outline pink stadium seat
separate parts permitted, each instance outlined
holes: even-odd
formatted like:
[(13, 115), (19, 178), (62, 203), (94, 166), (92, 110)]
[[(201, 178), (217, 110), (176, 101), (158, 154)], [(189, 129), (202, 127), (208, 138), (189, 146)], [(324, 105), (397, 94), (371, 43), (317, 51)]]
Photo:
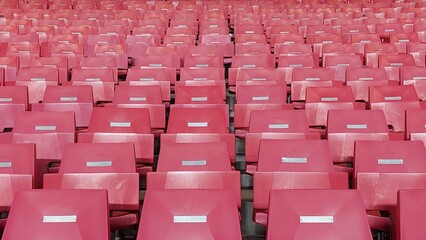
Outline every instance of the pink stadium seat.
[[(277, 38), (274, 47), (274, 52), (276, 57), (283, 56), (303, 55), (307, 55), (312, 54), (312, 49), (311, 45), (302, 43), (295, 43), (297, 42), (290, 43), (286, 41), (289, 39), (285, 39), (283, 43), (281, 38)], [(286, 36), (288, 35), (283, 35)]]
[[(356, 142), (354, 166), (355, 168), (355, 187), (360, 191), (364, 201), (365, 209), (373, 211), (379, 210), (388, 212), (394, 217), (396, 213), (397, 197), (398, 190), (405, 189), (425, 189), (424, 183), (426, 166), (423, 160), (426, 154), (425, 148), (421, 142), (397, 141), (379, 141), (375, 142), (369, 141)], [(372, 215), (370, 218), (370, 224), (373, 229), (382, 229), (388, 227), (389, 222), (382, 218)]]
[(161, 95), (164, 102), (170, 102), (170, 87), (175, 84), (176, 80), (176, 69), (160, 68), (154, 68), (146, 67), (136, 68), (134, 67), (129, 69), (126, 78), (126, 83), (130, 85), (148, 86), (153, 85), (157, 85), (161, 87)]
[(127, 51), (128, 57), (135, 58), (137, 58), (145, 54), (146, 50), (149, 45), (154, 46), (156, 46), (160, 45), (161, 40), (159, 35), (146, 35), (140, 36), (128, 35), (126, 39)]
[(76, 127), (88, 127), (90, 119), (94, 106), (92, 89), (91, 86), (47, 86), (43, 99), (42, 103), (32, 104), (32, 111), (53, 112), (74, 112), (75, 116), (76, 123)]
[(235, 30), (234, 30), (236, 35), (239, 34), (263, 34), (264, 32), (264, 31), (261, 25), (237, 25), (239, 26), (235, 26)]
[[(106, 189), (108, 192), (108, 199), (109, 209), (113, 212), (110, 220), (112, 229), (118, 229), (131, 226), (138, 223), (138, 215), (136, 212), (139, 208), (139, 175), (136, 171), (135, 151), (132, 143), (80, 143), (67, 145), (64, 150), (64, 154), (58, 174), (48, 174), (44, 176), (44, 189)], [(114, 211), (120, 211), (120, 216), (115, 216)]]
[(167, 133), (169, 134), (162, 134), (160, 144), (163, 145), (169, 143), (207, 143), (224, 142), (227, 144), (229, 157), (231, 161), (231, 163), (235, 163), (235, 134), (228, 134), (206, 133), (201, 134), (187, 133), (181, 133), (173, 134)]
[[(368, 221), (362, 203), (361, 195), (354, 190), (271, 190), (270, 211), (268, 218), (267, 239), (269, 240), (282, 238), (289, 239), (295, 236), (306, 239), (317, 236), (327, 236), (327, 238), (339, 238), (344, 234), (347, 239), (373, 239), (368, 225)], [(349, 216), (352, 220), (350, 223), (346, 221)]]
[(415, 141), (422, 141), (426, 144), (425, 124), (426, 126), (426, 111), (422, 110), (408, 109), (406, 112), (406, 125), (405, 132), (406, 136), (404, 137), (408, 140)]
[(399, 53), (407, 53), (407, 45), (410, 43), (419, 43), (420, 41), (416, 33), (392, 33), (394, 34), (390, 34), (390, 43), (395, 45), (397, 48)]
[(383, 54), (379, 56), (379, 65), (377, 66), (385, 68), (390, 80), (400, 81), (399, 76), (400, 75), (399, 70), (402, 67), (412, 66), (416, 66), (415, 63), (414, 59), (411, 54)]
[(250, 123), (248, 131), (245, 135), (245, 150), (246, 172), (251, 173), (255, 172), (257, 168), (257, 164), (259, 156), (259, 149), (262, 139), (300, 139), (319, 138), (319, 135), (310, 134), (306, 111), (285, 110), (277, 109), (268, 110), (254, 110), (250, 116)]
[(378, 23), (380, 24), (376, 24), (376, 33), (381, 35), (380, 36), (385, 39), (390, 37), (388, 36), (393, 33), (404, 33), (404, 31), (401, 23)]
[(208, 80), (221, 81), (225, 82), (225, 75), (224, 68), (209, 68), (191, 67), (189, 68), (182, 68), (180, 71), (180, 81), (203, 81)]
[(39, 44), (39, 39), (37, 35), (38, 34), (30, 34), (20, 35), (10, 34), (0, 35), (0, 42), (2, 42), (2, 47), (7, 48), (7, 47), (9, 43), (14, 44)]
[(265, 44), (260, 44), (254, 43), (256, 44), (236, 44), (235, 48), (235, 52), (236, 56), (241, 55), (260, 55), (269, 54), (271, 53), (269, 44), (263, 43)]
[[(27, 190), (33, 188), (34, 168), (35, 160), (35, 144), (0, 144), (0, 166), (0, 190), (3, 194), (0, 198), (0, 213), (7, 213), (10, 209), (15, 193), (20, 190)], [(2, 218), (0, 221), (0, 231), (3, 231), (7, 220), (7, 218)]]
[(306, 28), (306, 40), (307, 44), (313, 44), (313, 39), (315, 35), (322, 35), (335, 34), (336, 32), (334, 28), (330, 25), (308, 25)]
[(159, 172), (186, 171), (231, 171), (231, 165), (226, 142), (213, 142), (211, 143), (166, 143), (161, 147), (156, 171)]
[(293, 69), (298, 68), (310, 68), (319, 67), (319, 60), (317, 56), (310, 54), (307, 55), (305, 54), (301, 55), (279, 56), (278, 66), (278, 70), (288, 84), (291, 82)]
[(235, 199), (238, 207), (241, 207), (240, 173), (237, 171), (171, 171), (167, 172), (156, 172), (148, 173), (147, 178), (147, 191), (158, 190), (187, 190), (192, 189), (215, 190), (233, 190), (235, 194)]
[(323, 57), (323, 67), (328, 68), (334, 70), (334, 79), (338, 81), (344, 82), (346, 81), (345, 76), (346, 71), (348, 68), (352, 68), (361, 67), (363, 66), (362, 58), (358, 55), (352, 54), (344, 54), (342, 55), (327, 55)]
[(319, 54), (320, 57), (322, 57), (322, 49), (323, 45), (328, 44), (336, 44), (343, 43), (342, 37), (341, 34), (319, 34), (313, 36), (312, 44), (313, 46), (313, 53), (318, 54)]
[(384, 54), (397, 54), (398, 52), (394, 44), (385, 44), (379, 43), (373, 42), (375, 43), (369, 43), (365, 44), (364, 48), (364, 52), (365, 64), (368, 67), (379, 67), (379, 55)]
[(348, 86), (340, 86), (338, 87), (308, 87), (306, 90), (306, 102), (305, 107), (306, 113), (308, 118), (309, 126), (318, 126), (325, 127), (327, 124), (327, 115), (329, 110), (336, 110), (340, 109), (345, 110), (365, 110), (365, 104), (361, 103), (355, 103), (355, 99), (353, 95), (352, 89)]
[(2, 113), (2, 118), (0, 118), (0, 129), (2, 133), (6, 128), (13, 128), (15, 124), (16, 117), (19, 112), (23, 112), (29, 109), (28, 95), (28, 91), (27, 87), (23, 86), (2, 86), (0, 89), (0, 110)]
[(285, 89), (272, 85), (242, 85), (237, 87), (236, 92), (236, 104), (255, 104), (266, 103), (264, 104), (271, 103), (286, 103), (287, 95)]
[(19, 61), (20, 67), (29, 67), (31, 62), (31, 58), (34, 57), (40, 56), (40, 45), (38, 44), (25, 44), (13, 43), (9, 43), (7, 44), (6, 53), (6, 57), (19, 57)]
[(16, 79), (17, 73), (20, 67), (19, 64), (19, 58), (17, 57), (0, 57), (0, 67), (4, 69), (4, 85), (8, 86), (13, 85), (13, 82), (17, 80)]
[(292, 70), (291, 85), (291, 101), (304, 101), (306, 98), (306, 87), (321, 87), (337, 85), (338, 84), (334, 77), (334, 72), (332, 69), (310, 68), (296, 68)]
[(180, 60), (178, 55), (172, 54), (167, 55), (165, 54), (162, 55), (158, 54), (148, 54), (137, 58), (134, 58), (134, 66), (139, 67), (153, 67), (162, 68), (166, 67), (167, 68), (176, 69), (180, 68)]
[[(235, 201), (235, 192), (228, 190), (149, 190), (146, 194), (141, 216), (140, 225), (138, 231), (138, 239), (155, 239), (162, 238), (169, 234), (173, 235), (175, 239), (188, 239), (188, 237), (202, 238), (209, 237), (220, 239), (237, 239), (241, 238), (237, 205)], [(184, 204), (191, 200), (192, 204)]]
[[(303, 37), (301, 35), (297, 34), (286, 34), (282, 35), (272, 35), (270, 43), (272, 48), (275, 55), (278, 56), (282, 47), (291, 47), (293, 44), (295, 48), (298, 45), (305, 45), (305, 41)], [(311, 54), (312, 52), (312, 47), (310, 50)], [(299, 51), (295, 50), (296, 54)]]
[(232, 69), (245, 68), (275, 68), (275, 60), (273, 56), (268, 54), (264, 55), (246, 56), (234, 56), (232, 60), (232, 64), (231, 67)]
[(91, 69), (77, 68), (73, 68), (72, 71), (71, 82), (70, 84), (74, 86), (84, 86), (88, 85), (92, 87), (94, 100), (95, 102), (104, 101), (112, 101), (114, 94), (114, 73), (113, 69), (106, 68), (104, 69), (97, 69), (93, 68)]
[(137, 161), (138, 163), (147, 165), (146, 170), (149, 171), (153, 162), (154, 146), (154, 136), (151, 132), (149, 109), (113, 108), (94, 108), (92, 114), (87, 132), (82, 132), (78, 133), (78, 143), (113, 143), (130, 142), (134, 143)]
[(94, 56), (100, 58), (98, 57), (102, 57), (115, 58), (116, 62), (116, 67), (120, 69), (128, 69), (128, 59), (127, 48), (125, 45), (121, 44), (96, 44), (94, 50)]
[(235, 41), (234, 41), (236, 45), (240, 44), (244, 45), (261, 44), (267, 44), (267, 42), (266, 38), (264, 34), (239, 34), (235, 35)]
[(184, 59), (184, 67), (187, 68), (223, 68), (223, 57), (221, 56), (195, 56), (187, 55)]
[(396, 233), (398, 234), (395, 238), (400, 240), (404, 239), (408, 239), (425, 236), (425, 232), (423, 228), (419, 224), (418, 219), (422, 219), (424, 216), (424, 208), (423, 208), (425, 197), (425, 190), (421, 189), (415, 190), (414, 189), (406, 190), (408, 189), (398, 190), (397, 201), (397, 206)]
[(423, 101), (426, 97), (424, 89), (426, 85), (425, 84), (424, 80), (426, 80), (425, 69), (424, 67), (401, 67), (400, 70), (400, 80), (402, 85), (412, 85), (415, 87), (418, 97)]
[(58, 69), (59, 78), (58, 79), (60, 84), (64, 83), (68, 81), (68, 68), (69, 70), (68, 64), (68, 60), (66, 57), (62, 56), (58, 56), (56, 57), (36, 57), (32, 58), (31, 65), (31, 67), (43, 67), (54, 68)]
[(42, 181), (42, 176), (47, 170), (49, 163), (61, 160), (63, 150), (66, 144), (73, 143), (75, 142), (75, 122), (74, 113), (70, 112), (57, 113), (53, 112), (22, 112), (17, 114), (15, 121), (15, 126), (11, 134), (11, 143), (19, 144), (24, 143), (34, 143), (36, 146), (36, 156), (37, 160), (35, 164), (35, 186), (40, 188)]
[(178, 84), (175, 91), (175, 103), (178, 104), (225, 104), (225, 94), (221, 86), (218, 85), (214, 86), (192, 86), (188, 85)]
[[(64, 240), (69, 239), (88, 238), (96, 240), (106, 239), (110, 238), (110, 232), (108, 220), (108, 207), (107, 192), (104, 190), (45, 190), (35, 190), (21, 191), (17, 193), (9, 215), (8, 223), (3, 234), (3, 239), (24, 239), (33, 237), (47, 239), (53, 239), (60, 238)], [(26, 231), (22, 231), (22, 223), (27, 226)]]
[[(108, 56), (98, 57), (88, 57), (82, 58), (78, 66), (82, 69), (111, 69), (113, 72), (113, 76), (115, 84), (118, 84), (118, 67), (117, 60), (113, 57), (111, 57), (107, 55)], [(127, 60), (126, 63), (127, 65)]]
[(284, 84), (283, 80), (279, 74), (277, 69), (253, 68), (239, 68), (239, 69), (230, 73), (228, 81), (229, 88), (229, 92), (236, 92), (236, 85), (277, 85)]
[(406, 46), (407, 53), (411, 54), (413, 57), (416, 64), (416, 66), (420, 66), (421, 67), (425, 66), (426, 52), (426, 44), (422, 43), (409, 42)]
[(341, 24), (340, 27), (343, 40), (344, 43), (352, 44), (352, 36), (355, 34), (369, 34), (369, 29), (368, 31), (367, 25), (363, 24)]
[[(229, 32), (228, 24), (226, 22), (226, 26), (223, 26), (222, 23), (216, 24), (205, 23), (208, 25), (202, 25), (200, 26), (199, 37), (200, 39), (205, 36), (208, 36), (221, 35), (225, 36), (230, 33)], [(215, 27), (208, 27), (210, 26), (217, 26)]]
[(374, 86), (370, 87), (369, 98), (369, 105), (372, 110), (381, 110), (384, 112), (388, 125), (392, 126), (393, 132), (403, 132), (405, 128), (405, 111), (409, 109), (419, 109), (421, 108), (418, 96), (417, 96), (415, 88), (411, 84), (406, 86)]
[(59, 73), (58, 69), (53, 68), (37, 67), (31, 67), (27, 68), (21, 68), (18, 72), (16, 79), (15, 86), (28, 86), (28, 99), (30, 104), (41, 102), (43, 98), (47, 86), (54, 86), (58, 85), (59, 81)]
[(357, 34), (352, 34), (351, 37), (351, 43), (354, 47), (357, 53), (364, 55), (365, 51), (365, 46), (371, 43), (381, 43), (381, 40), (379, 35), (377, 34), (363, 33), (359, 33)]
[(54, 26), (32, 26), (34, 27), (27, 28), (26, 31), (27, 34), (35, 34), (38, 36), (40, 44), (42, 42), (46, 42), (51, 34), (52, 35), (53, 35), (57, 33), (57, 31)]
[(55, 56), (63, 56), (67, 57), (68, 61), (68, 67), (71, 68), (79, 66), (79, 64), (84, 55), (83, 54), (83, 46), (82, 44), (74, 43), (68, 43), (70, 44), (58, 42), (60, 43), (58, 43), (52, 42), (54, 43), (48, 43), (48, 44), (44, 50), (42, 47), (42, 53), (40, 54), (44, 57)]
[(229, 124), (227, 115), (222, 108), (214, 107), (207, 108), (207, 106), (200, 105), (200, 107), (192, 108), (188, 106), (182, 105), (184, 106), (178, 106), (171, 108), (167, 130), (167, 133), (212, 133), (225, 134), (229, 132), (228, 128)]
[(113, 100), (111, 104), (106, 105), (107, 107), (130, 108), (140, 108), (149, 110), (150, 122), (153, 133), (154, 132), (163, 133), (166, 125), (166, 106), (162, 103), (161, 86), (148, 86), (150, 85), (144, 86), (120, 85), (116, 87), (115, 94)]
[[(347, 189), (348, 185), (347, 174), (334, 172), (327, 141), (315, 140), (303, 140), (265, 139), (261, 141), (260, 158), (258, 171), (254, 172), (254, 220), (259, 223), (265, 225), (268, 211), (269, 199), (269, 192), (274, 189)], [(303, 146), (309, 143), (312, 148), (308, 150)]]
[(236, 94), (236, 102), (234, 106), (234, 126), (236, 130), (242, 130), (243, 132), (247, 130), (249, 126), (249, 122), (251, 111), (256, 110), (264, 110), (293, 109), (293, 105), (286, 104), (286, 92), (285, 88), (279, 85), (242, 85), (237, 88)]
[(330, 110), (328, 113), (327, 134), (327, 138), (329, 142), (333, 161), (337, 163), (352, 162), (353, 158), (354, 142), (358, 140), (388, 140), (389, 138), (388, 127), (384, 113), (380, 110)]
[[(331, 155), (327, 141), (318, 139), (314, 140), (310, 139), (262, 139), (260, 145), (259, 153), (258, 170), (260, 172), (333, 172), (333, 163), (331, 159)], [(308, 148), (304, 147), (306, 146), (311, 146)]]
[[(348, 68), (346, 72), (346, 85), (351, 87), (355, 96), (355, 100), (360, 101), (368, 102), (368, 98), (369, 90), (370, 86), (387, 86), (391, 83), (384, 68)], [(398, 82), (392, 81), (396, 84)]]

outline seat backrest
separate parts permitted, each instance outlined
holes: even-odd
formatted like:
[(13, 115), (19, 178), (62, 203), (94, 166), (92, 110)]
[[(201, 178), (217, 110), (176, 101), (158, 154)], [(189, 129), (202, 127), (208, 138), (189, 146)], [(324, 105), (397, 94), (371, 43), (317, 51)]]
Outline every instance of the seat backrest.
[(19, 69), (16, 80), (19, 81), (47, 81), (54, 82), (58, 83), (59, 78), (59, 74), (58, 69), (54, 68), (38, 67), (26, 67)]
[(321, 80), (325, 81), (329, 81), (334, 80), (334, 74), (333, 70), (329, 69), (317, 68), (294, 68), (292, 74), (292, 81), (321, 81)]
[(104, 108), (100, 107), (98, 108), (94, 108), (92, 114), (89, 125), (88, 130), (89, 132), (110, 133), (151, 133), (150, 118), (148, 109), (117, 108)]
[(35, 144), (0, 144), (0, 174), (29, 174), (34, 176), (35, 154)]
[(43, 103), (94, 103), (93, 97), (92, 86), (47, 86), (43, 99)]
[(221, 86), (218, 85), (214, 86), (192, 86), (188, 85), (178, 84), (175, 89), (175, 103), (178, 104), (221, 104), (225, 103), (224, 95), (225, 95)]
[[(363, 201), (359, 192), (355, 190), (272, 190), (270, 196), (270, 207), (268, 217), (267, 239), (273, 239), (285, 237), (291, 238), (297, 235), (304, 239), (314, 238), (319, 235), (326, 236), (329, 238), (340, 238), (343, 230), (346, 239), (354, 240), (357, 239), (372, 239), (366, 213), (364, 208)], [(345, 220), (349, 217), (351, 217), (350, 223)]]
[(379, 102), (412, 101), (419, 101), (419, 97), (417, 95), (416, 90), (413, 85), (400, 85), (396, 86), (372, 86), (370, 87), (369, 96), (369, 102), (373, 103), (375, 102)]
[(287, 95), (284, 89), (276, 86), (277, 85), (241, 85), (237, 87), (236, 96), (236, 102), (239, 104), (247, 104), (254, 103), (252, 104), (265, 103), (286, 103)]
[(231, 167), (230, 162), (227, 145), (225, 142), (213, 142), (211, 143), (165, 143), (161, 146), (157, 168), (157, 172), (184, 171), (231, 171)]
[(328, 134), (333, 133), (388, 133), (388, 128), (386, 120), (383, 111), (379, 110), (329, 110), (328, 114), (328, 118), (327, 127)]
[(388, 76), (384, 68), (348, 68), (346, 74), (346, 81), (385, 81), (389, 80)]
[(249, 128), (249, 132), (255, 133), (268, 132), (298, 133), (309, 133), (309, 126), (307, 116), (305, 111), (285, 110), (253, 110), (250, 115)]
[(161, 87), (159, 86), (130, 86), (120, 85), (115, 88), (114, 98), (113, 99), (113, 103), (118, 104), (162, 104), (162, 100)]
[(298, 55), (284, 56), (280, 56), (279, 58), (278, 67), (281, 68), (285, 67), (298, 68), (302, 67), (307, 68), (313, 68), (318, 66), (315, 62), (313, 55), (309, 54), (311, 55)]
[(413, 56), (410, 54), (383, 54), (378, 56), (380, 57), (378, 58), (379, 62), (379, 67), (395, 67), (412, 66), (416, 66)]
[(184, 60), (184, 67), (191, 68), (189, 67), (206, 68), (223, 68), (223, 57), (221, 56), (186, 56)]
[[(138, 233), (137, 239), (161, 239), (171, 234), (177, 239), (195, 238), (200, 239), (212, 237), (216, 239), (241, 239), (241, 234), (238, 213), (234, 192), (229, 190), (148, 190), (145, 196)], [(159, 231), (160, 227), (163, 230)]]
[(105, 68), (109, 67), (113, 68), (117, 68), (117, 65), (116, 58), (112, 57), (86, 57), (81, 59), (79, 66), (84, 69), (89, 68)]
[(417, 67), (409, 66), (407, 67), (402, 67), (398, 70), (400, 70), (400, 77), (401, 83), (404, 83), (404, 81), (419, 81), (426, 80), (426, 76), (425, 72), (426, 68), (422, 67)]
[(89, 81), (87, 82), (93, 81), (110, 82), (114, 82), (113, 69), (109, 68), (102, 69), (90, 68), (81, 68), (77, 67), (72, 69), (72, 74), (71, 81)]
[(426, 173), (426, 161), (423, 160), (426, 158), (426, 151), (422, 142), (418, 141), (355, 141), (354, 170), (355, 174), (360, 172), (393, 173)]
[[(260, 144), (258, 166), (258, 172), (276, 172), (278, 171), (283, 172), (333, 172), (333, 164), (329, 148), (328, 142), (323, 140), (287, 139), (262, 139)], [(305, 147), (309, 145), (309, 149)]]
[(355, 102), (355, 98), (353, 94), (352, 88), (348, 86), (333, 86), (329, 87), (308, 87), (306, 91), (306, 100), (305, 98), (306, 103), (323, 102), (331, 103), (336, 102)]
[(362, 67), (363, 65), (361, 57), (359, 55), (349, 54), (346, 54), (342, 55), (328, 55), (324, 56), (325, 62), (325, 67), (327, 68), (352, 67)]
[(208, 80), (221, 81), (225, 81), (223, 72), (218, 68), (182, 68), (180, 74), (180, 81), (186, 81), (190, 80), (195, 81), (204, 81)]
[(406, 114), (406, 130), (405, 128), (406, 135), (406, 139), (411, 139), (410, 135), (413, 133), (426, 133), (426, 127), (425, 129), (426, 123), (426, 110), (421, 110), (407, 109)]
[(132, 143), (75, 143), (66, 145), (63, 154), (59, 171), (60, 174), (75, 173), (132, 173), (136, 172), (136, 164), (134, 147)]
[(7, 104), (21, 104), (25, 106), (25, 109), (28, 109), (29, 102), (28, 97), (28, 90), (26, 86), (4, 86), (0, 87), (0, 105)]
[(426, 236), (425, 230), (420, 224), (418, 220), (423, 218), (426, 214), (424, 210), (424, 204), (426, 200), (426, 191), (422, 189), (415, 190), (413, 189), (404, 189), (399, 191), (398, 190), (397, 210), (396, 219), (395, 221), (397, 225), (396, 227), (398, 236), (397, 235), (397, 239), (410, 239), (418, 237), (422, 237)]
[(44, 133), (70, 133), (75, 134), (75, 120), (73, 112), (22, 112), (18, 113), (13, 131), (13, 133), (43, 134)]
[(246, 68), (242, 68), (238, 70), (236, 80), (237, 82), (242, 81), (275, 81), (279, 82), (279, 75), (277, 70), (275, 69), (262, 69), (258, 68), (254, 69)]
[(150, 67), (142, 68), (138, 68), (134, 67), (129, 69), (127, 74), (126, 77), (126, 81), (171, 81), (168, 76), (167, 72), (163, 70), (165, 69), (159, 68), (148, 68)]
[(273, 55), (261, 54), (263, 55), (257, 55), (249, 56), (251, 55), (245, 56), (240, 55), (238, 56), (234, 56), (232, 59), (232, 63), (231, 67), (234, 68), (275, 68), (275, 59)]
[(228, 133), (228, 120), (226, 115), (222, 108), (198, 108), (178, 107), (175, 108), (171, 108), (170, 112), (168, 125), (167, 130), (168, 133)]
[[(20, 191), (15, 194), (14, 201), (8, 216), (8, 222), (3, 235), (3, 239), (24, 239), (35, 238), (48, 239), (52, 237), (63, 239), (92, 239), (97, 240), (110, 239), (108, 203), (106, 190), (34, 190)], [(22, 232), (22, 223), (27, 226), (26, 230)]]

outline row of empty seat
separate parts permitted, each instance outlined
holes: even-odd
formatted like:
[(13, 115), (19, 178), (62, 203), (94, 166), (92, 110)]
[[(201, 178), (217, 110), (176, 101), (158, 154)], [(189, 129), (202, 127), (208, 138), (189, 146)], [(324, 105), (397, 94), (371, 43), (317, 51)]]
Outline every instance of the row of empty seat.
[[(253, 222), (266, 227), (266, 239), (372, 239), (371, 230), (384, 232), (396, 239), (414, 239), (425, 234), (417, 221), (424, 213), (422, 200), (425, 196), (425, 134), (426, 112), (423, 102), (425, 94), (425, 5), (421, 2), (361, 2), (325, 1), (321, 2), (239, 1), (55, 1), (0, 1), (7, 10), (0, 10), (0, 131), (0, 230), (5, 229), (1, 239), (16, 239), (36, 237), (48, 239), (110, 239), (113, 232), (137, 228), (136, 239), (241, 239), (242, 174), (253, 175)], [(140, 190), (146, 177), (146, 192), (142, 199)]]

